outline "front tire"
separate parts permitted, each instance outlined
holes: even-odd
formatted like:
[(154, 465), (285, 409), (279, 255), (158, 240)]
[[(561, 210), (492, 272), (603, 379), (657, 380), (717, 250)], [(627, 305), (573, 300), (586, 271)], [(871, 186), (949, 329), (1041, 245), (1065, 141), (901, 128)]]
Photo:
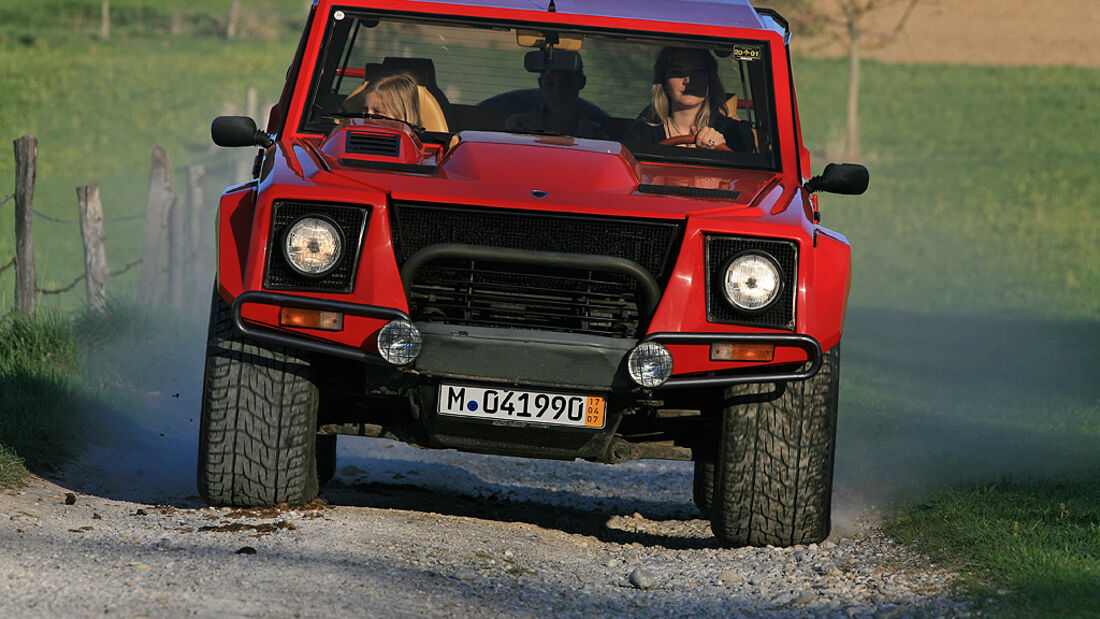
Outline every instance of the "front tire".
[[(804, 381), (787, 383), (781, 395), (774, 399), (732, 406), (724, 411), (718, 458), (716, 463), (713, 508), (711, 514), (713, 532), (723, 546), (786, 546), (824, 541), (829, 532), (839, 381), (839, 345), (825, 353), (819, 373)], [(745, 385), (736, 390), (738, 395), (759, 395), (771, 389), (771, 385)]]
[(309, 362), (298, 351), (245, 339), (232, 325), (230, 308), (215, 291), (211, 307), (204, 377), (197, 478), (199, 494), (211, 506), (249, 507), (272, 506), (280, 503), (305, 504), (317, 497), (318, 490), (316, 444), (318, 389), (311, 379)]

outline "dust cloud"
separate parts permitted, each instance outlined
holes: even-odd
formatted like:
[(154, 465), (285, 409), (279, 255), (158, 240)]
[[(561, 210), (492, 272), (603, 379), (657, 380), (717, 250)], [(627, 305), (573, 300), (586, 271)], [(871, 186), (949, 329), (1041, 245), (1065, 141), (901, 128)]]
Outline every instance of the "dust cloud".
[[(882, 509), (948, 485), (1053, 476), (1073, 479), (1097, 474), (1097, 425), (1100, 325), (1085, 321), (1065, 322), (1035, 320), (1025, 316), (995, 318), (908, 313), (895, 310), (855, 308), (848, 314), (842, 352), (842, 378), (833, 521), (838, 536), (866, 527)], [(60, 475), (70, 487), (112, 498), (150, 503), (199, 504), (194, 484), (206, 324), (200, 317), (142, 316), (95, 347), (87, 357), (88, 375), (100, 385), (102, 400), (111, 404), (89, 412), (88, 451)], [(517, 466), (510, 459), (438, 454), (344, 439), (341, 443), (339, 467), (370, 469), (387, 479), (384, 454), (402, 454), (401, 474), (419, 468), (420, 475), (430, 479), (440, 457), (451, 467), (479, 468), (499, 485)], [(690, 510), (691, 467), (669, 463), (662, 493), (683, 516)], [(562, 474), (606, 481), (607, 472), (580, 463), (562, 468)], [(619, 510), (632, 492), (629, 486), (597, 492), (613, 502)], [(652, 497), (633, 497), (647, 505)]]
[(949, 486), (1011, 479), (1021, 481), (1049, 478), (1075, 479), (1094, 478), (1100, 471), (1100, 379), (1100, 325), (1087, 321), (1053, 321), (1025, 315), (995, 317), (910, 313), (904, 311), (857, 308), (848, 313), (842, 356), (842, 384), (836, 466), (837, 512), (850, 514), (924, 496), (933, 490)]
[[(81, 412), (87, 428), (87, 449), (78, 459), (59, 473), (60, 481), (75, 489), (115, 499), (147, 503), (198, 504), (195, 477), (206, 332), (205, 320), (162, 311), (140, 312), (121, 308), (126, 317), (108, 318), (105, 322), (119, 327), (108, 335), (91, 336), (95, 341), (85, 343), (85, 375), (98, 389), (96, 409)], [(203, 316), (209, 303), (203, 299)]]

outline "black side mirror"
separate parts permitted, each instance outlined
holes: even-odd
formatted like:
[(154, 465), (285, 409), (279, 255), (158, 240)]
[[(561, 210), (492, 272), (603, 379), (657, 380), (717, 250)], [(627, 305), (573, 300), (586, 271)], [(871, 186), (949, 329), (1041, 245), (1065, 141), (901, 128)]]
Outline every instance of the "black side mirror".
[(814, 177), (805, 184), (805, 189), (810, 192), (823, 191), (833, 193), (852, 195), (858, 195), (864, 193), (868, 187), (869, 179), (869, 172), (863, 165), (846, 163), (842, 164), (830, 163), (825, 168), (822, 175)]
[(222, 116), (214, 119), (211, 126), (211, 136), (214, 143), (219, 146), (226, 147), (241, 147), (260, 146), (266, 148), (273, 144), (271, 137), (258, 129), (255, 122), (252, 118), (243, 116)]

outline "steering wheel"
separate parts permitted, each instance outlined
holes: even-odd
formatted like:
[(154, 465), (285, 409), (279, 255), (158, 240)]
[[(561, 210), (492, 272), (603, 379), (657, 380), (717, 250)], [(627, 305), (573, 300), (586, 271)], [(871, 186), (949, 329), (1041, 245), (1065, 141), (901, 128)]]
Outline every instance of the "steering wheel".
[[(695, 144), (696, 134), (686, 134), (684, 135), (672, 137), (659, 142), (658, 145), (669, 146), (678, 146), (686, 144)], [(727, 151), (731, 151), (727, 144), (724, 143), (715, 147), (714, 150)]]

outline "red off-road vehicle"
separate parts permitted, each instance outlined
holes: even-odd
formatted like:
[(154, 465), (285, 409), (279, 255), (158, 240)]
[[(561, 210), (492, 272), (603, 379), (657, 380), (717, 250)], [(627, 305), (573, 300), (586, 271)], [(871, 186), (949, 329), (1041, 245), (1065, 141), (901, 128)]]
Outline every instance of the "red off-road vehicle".
[[(868, 181), (863, 166), (835, 163), (814, 179), (801, 137), (789, 55), (787, 23), (778, 15), (738, 0), (439, 0), (315, 0), (284, 88), (263, 132), (249, 118), (221, 117), (212, 123), (213, 140), (221, 146), (259, 146), (254, 180), (225, 190), (218, 215), (218, 274), (210, 317), (197, 485), (212, 506), (251, 506), (309, 502), (334, 471), (336, 434), (383, 437), (429, 447), (518, 456), (617, 463), (644, 458), (695, 461), (694, 498), (725, 545), (787, 545), (820, 541), (828, 534), (836, 423), (840, 342), (850, 278), (850, 248), (843, 236), (820, 226), (814, 190), (861, 194)], [(682, 123), (694, 100), (708, 112)]]

